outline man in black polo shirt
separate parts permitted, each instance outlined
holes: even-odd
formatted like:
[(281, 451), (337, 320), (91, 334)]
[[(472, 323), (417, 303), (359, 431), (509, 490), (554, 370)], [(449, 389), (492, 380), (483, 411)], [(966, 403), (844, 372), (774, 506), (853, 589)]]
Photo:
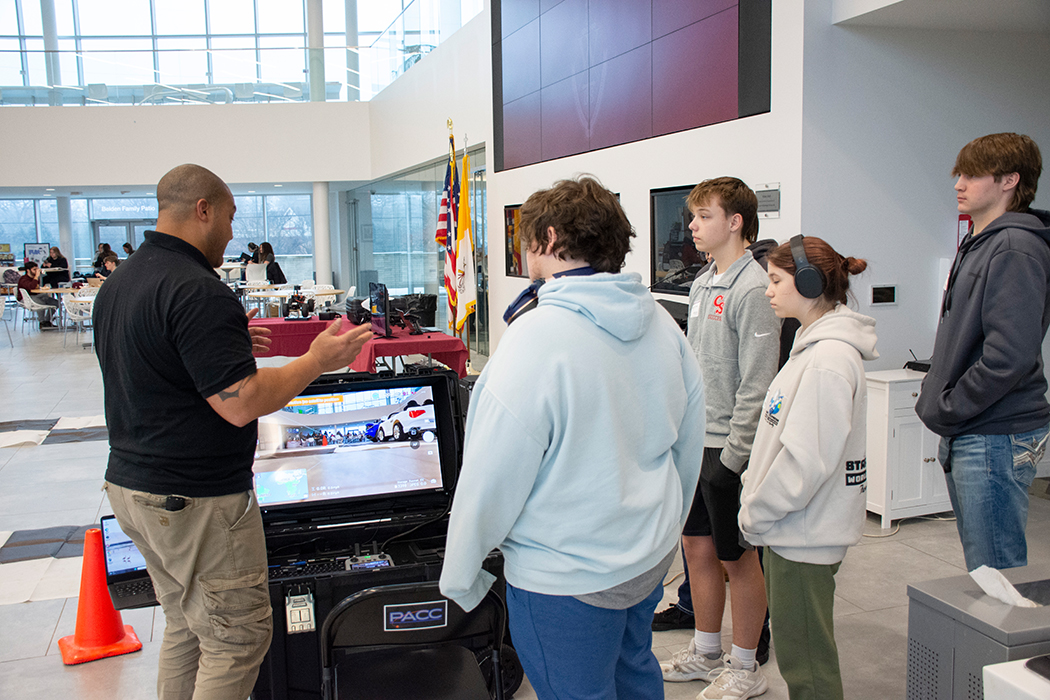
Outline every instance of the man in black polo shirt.
[(165, 175), (157, 186), (158, 209), (157, 230), (145, 233), (146, 242), (106, 280), (94, 303), (96, 349), (103, 375), (111, 452), (106, 477), (109, 500), (120, 525), (142, 552), (167, 621), (159, 662), (158, 695), (161, 699), (241, 700), (250, 694), (271, 638), (271, 613), (267, 590), (267, 563), (260, 511), (252, 490), (252, 462), (257, 439), (257, 418), (279, 409), (320, 374), (349, 365), (371, 334), (365, 326), (340, 334), (339, 320), (313, 342), (307, 354), (280, 368), (257, 368), (251, 352), (270, 343), (256, 328), (249, 332), (248, 319), (237, 299), (215, 272), (232, 237), (234, 197), (220, 178), (198, 165), (181, 165)]

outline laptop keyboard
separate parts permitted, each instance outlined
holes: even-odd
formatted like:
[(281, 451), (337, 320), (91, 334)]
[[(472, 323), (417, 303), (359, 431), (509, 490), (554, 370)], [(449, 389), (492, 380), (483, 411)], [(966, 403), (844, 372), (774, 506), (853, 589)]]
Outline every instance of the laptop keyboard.
[(269, 567), (269, 579), (279, 579), (306, 576), (313, 576), (321, 574), (340, 572), (345, 572), (345, 560), (341, 559), (298, 563)]
[(153, 588), (152, 581), (148, 579), (146, 580), (117, 585), (114, 591), (117, 597), (122, 598), (134, 596), (150, 592)]

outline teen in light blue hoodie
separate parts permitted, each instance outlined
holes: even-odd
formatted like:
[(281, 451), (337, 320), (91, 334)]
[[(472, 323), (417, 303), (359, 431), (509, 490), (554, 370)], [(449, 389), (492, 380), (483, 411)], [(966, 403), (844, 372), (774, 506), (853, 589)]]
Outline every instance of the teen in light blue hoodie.
[(511, 631), (525, 670), (540, 698), (610, 697), (663, 698), (662, 677), (651, 647), (651, 620), (696, 487), (704, 438), (704, 395), (696, 357), (675, 322), (653, 299), (638, 274), (618, 274), (633, 233), (614, 195), (588, 177), (533, 194), (523, 208), (521, 225), (527, 240), (530, 275), (541, 284), (535, 309), (515, 318), (475, 387), (469, 412), (463, 466), (453, 505), (441, 585), (442, 592), (468, 610), (477, 605), (494, 579), (480, 567), (486, 555), (498, 546), (505, 558)]

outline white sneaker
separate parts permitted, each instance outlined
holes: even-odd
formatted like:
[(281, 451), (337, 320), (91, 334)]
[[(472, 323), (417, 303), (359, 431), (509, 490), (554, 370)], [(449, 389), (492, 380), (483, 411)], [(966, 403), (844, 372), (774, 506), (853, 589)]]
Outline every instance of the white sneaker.
[(697, 696), (697, 700), (744, 700), (764, 694), (768, 689), (768, 684), (757, 663), (753, 671), (744, 670), (739, 660), (733, 656), (724, 655), (725, 669), (711, 683), (708, 687)]
[(673, 655), (670, 662), (660, 664), (664, 682), (683, 682), (696, 680), (711, 681), (717, 677), (727, 668), (726, 661), (727, 656), (724, 652), (717, 658), (712, 659), (702, 654), (695, 653), (695, 640), (690, 640), (688, 646)]

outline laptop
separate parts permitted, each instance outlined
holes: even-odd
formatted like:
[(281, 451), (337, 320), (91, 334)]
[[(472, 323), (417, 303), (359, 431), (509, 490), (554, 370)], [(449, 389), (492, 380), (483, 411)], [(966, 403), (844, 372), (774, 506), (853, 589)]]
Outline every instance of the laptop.
[(122, 530), (114, 515), (102, 516), (101, 525), (107, 587), (116, 610), (146, 607), (158, 605), (151, 578), (147, 572), (145, 560), (134, 543)]
[(88, 286), (95, 287), (99, 287), (103, 284), (104, 280), (103, 278), (93, 277), (85, 277), (84, 280)]

